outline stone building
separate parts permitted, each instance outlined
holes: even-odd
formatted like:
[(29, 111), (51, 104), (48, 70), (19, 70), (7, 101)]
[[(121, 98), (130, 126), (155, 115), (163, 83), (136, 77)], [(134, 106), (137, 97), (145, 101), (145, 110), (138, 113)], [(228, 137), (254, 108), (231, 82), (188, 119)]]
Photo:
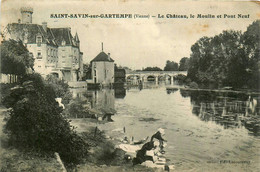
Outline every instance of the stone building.
[(106, 53), (102, 51), (90, 62), (91, 68), (92, 83), (98, 84), (96, 83), (98, 83), (106, 86), (111, 85), (114, 83), (114, 60), (110, 57), (110, 53), (106, 54)]
[(51, 28), (47, 26), (47, 22), (43, 22), (42, 25), (32, 23), (33, 19), (32, 16), (33, 12), (33, 8), (21, 8), (21, 21), (19, 18), (18, 23), (11, 23), (7, 25), (4, 38), (7, 39), (21, 40), (27, 48), (33, 55), (35, 59), (34, 66), (34, 70), (39, 73), (44, 77), (49, 74), (52, 74), (58, 77), (67, 81), (76, 81), (81, 79), (83, 72), (83, 54), (80, 50), (80, 41), (78, 35), (72, 36), (70, 28)]

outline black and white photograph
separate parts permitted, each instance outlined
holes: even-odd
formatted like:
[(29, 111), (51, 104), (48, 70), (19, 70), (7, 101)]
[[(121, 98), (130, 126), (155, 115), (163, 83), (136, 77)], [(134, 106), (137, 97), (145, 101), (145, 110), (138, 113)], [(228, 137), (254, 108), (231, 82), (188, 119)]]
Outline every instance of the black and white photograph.
[(260, 1), (232, 1), (218, 0), (198, 1), (188, 0), (184, 1), (172, 0), (1, 0), (0, 21), (0, 60), (0, 172), (175, 172), (260, 172)]

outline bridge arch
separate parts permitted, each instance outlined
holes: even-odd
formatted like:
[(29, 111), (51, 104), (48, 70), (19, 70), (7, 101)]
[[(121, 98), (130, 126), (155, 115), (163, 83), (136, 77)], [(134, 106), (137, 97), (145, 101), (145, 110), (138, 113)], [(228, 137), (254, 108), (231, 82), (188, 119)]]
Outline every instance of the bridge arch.
[(127, 75), (127, 80), (129, 80), (130, 78), (130, 80), (135, 78), (139, 80), (140, 78), (140, 76), (138, 75), (129, 75), (128, 77)]
[(165, 75), (161, 74), (162, 75), (158, 75), (158, 81), (160, 82), (161, 81), (165, 81)]
[(147, 75), (146, 78), (147, 81), (156, 81), (157, 76), (153, 75)]

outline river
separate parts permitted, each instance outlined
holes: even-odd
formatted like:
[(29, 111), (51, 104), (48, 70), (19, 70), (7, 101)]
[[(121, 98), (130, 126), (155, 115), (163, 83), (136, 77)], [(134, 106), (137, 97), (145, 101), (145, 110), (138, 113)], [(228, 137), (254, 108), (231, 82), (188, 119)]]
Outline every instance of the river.
[(260, 163), (259, 158), (260, 146), (259, 127), (244, 124), (244, 119), (250, 116), (259, 116), (259, 104), (260, 98), (259, 94), (251, 93), (204, 90), (187, 90), (183, 88), (172, 88), (168, 89), (163, 85), (155, 85), (151, 84), (144, 87), (138, 87), (125, 89), (105, 90), (107, 89), (99, 90), (72, 89), (75, 98), (84, 93), (89, 100), (92, 107), (101, 106), (106, 108), (115, 109), (117, 113), (110, 118), (114, 121), (112, 122), (101, 123), (97, 126), (113, 137), (123, 138), (125, 135), (114, 130), (126, 128), (126, 134), (129, 138), (134, 137), (135, 140), (143, 139), (147, 136), (151, 136), (156, 132), (158, 128), (164, 128), (166, 133), (164, 137), (167, 141), (166, 154), (168, 164), (174, 164), (177, 171), (260, 171), (259, 166)]

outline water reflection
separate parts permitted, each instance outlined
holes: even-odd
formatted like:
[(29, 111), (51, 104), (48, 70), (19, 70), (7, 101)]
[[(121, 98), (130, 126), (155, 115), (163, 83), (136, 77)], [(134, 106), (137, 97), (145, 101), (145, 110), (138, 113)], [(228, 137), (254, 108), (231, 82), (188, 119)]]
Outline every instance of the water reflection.
[(254, 133), (252, 134), (259, 135), (260, 133), (259, 123), (260, 107), (260, 99), (259, 95), (255, 94), (249, 94), (233, 92), (204, 91), (190, 90), (180, 89), (180, 92), (183, 97), (190, 97), (192, 108), (192, 113), (199, 117), (202, 121), (214, 121), (218, 124), (222, 125), (225, 128), (232, 128), (236, 127), (239, 128), (244, 126), (250, 131)]
[[(112, 116), (116, 113), (115, 106), (115, 98), (123, 99), (126, 95), (126, 89), (124, 88), (107, 89), (97, 90), (88, 90), (85, 88), (79, 88), (75, 89), (71, 89), (72, 94), (73, 96), (73, 100), (76, 104), (81, 105), (83, 107), (79, 107), (83, 113), (84, 112), (84, 108), (89, 109), (93, 109), (89, 112), (95, 116), (93, 117), (99, 120), (105, 120), (111, 122), (113, 121)], [(76, 115), (77, 118), (84, 117), (84, 115)]]
[[(173, 87), (166, 89), (167, 94), (175, 94), (180, 89), (180, 93), (183, 98), (190, 98), (190, 102), (192, 114), (196, 115), (203, 121), (213, 121), (220, 125), (224, 126), (224, 128), (239, 128), (244, 127), (256, 135), (260, 135), (260, 94), (250, 94), (239, 92), (216, 91), (194, 90), (190, 90), (182, 88), (178, 88)], [(101, 116), (102, 120), (113, 121), (111, 117), (115, 112), (115, 99), (124, 99), (126, 96), (126, 88), (116, 88), (114, 89), (93, 90), (79, 89), (73, 89), (72, 93), (74, 98), (78, 98), (85, 101), (89, 104), (91, 108), (99, 110), (102, 112)], [(154, 89), (160, 87), (164, 87), (164, 85), (160, 85), (153, 83), (146, 83), (139, 86), (131, 87), (127, 87), (128, 93), (131, 89), (131, 92), (137, 90), (141, 92), (144, 89)]]
[(126, 95), (126, 89), (122, 87), (120, 88), (116, 88), (114, 89), (115, 93), (115, 98), (123, 99)]
[(105, 109), (109, 110), (110, 109), (114, 110), (115, 108), (115, 91), (112, 89), (102, 89), (104, 90), (99, 90), (87, 91), (89, 100), (90, 100), (91, 104), (91, 108), (100, 109)]

